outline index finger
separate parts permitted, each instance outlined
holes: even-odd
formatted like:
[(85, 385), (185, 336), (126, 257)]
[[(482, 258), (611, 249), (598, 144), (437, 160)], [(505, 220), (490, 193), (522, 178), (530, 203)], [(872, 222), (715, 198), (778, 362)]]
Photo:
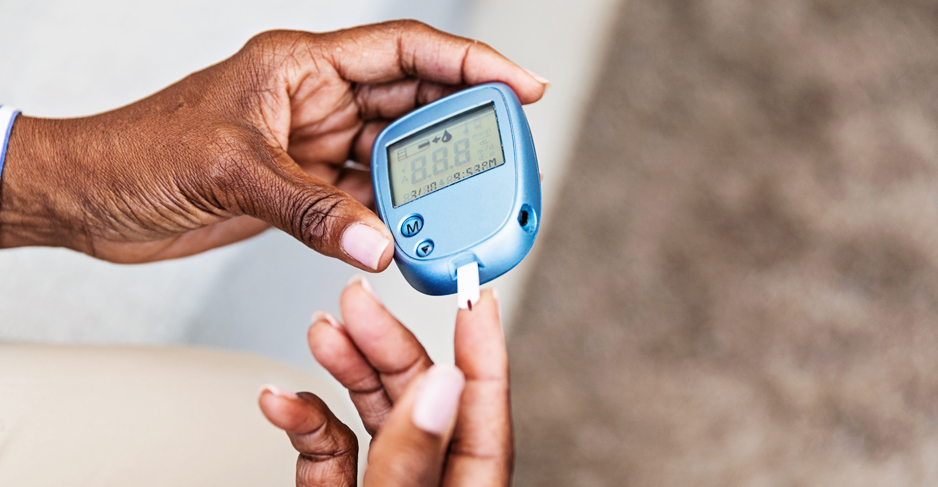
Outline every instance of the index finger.
[(340, 296), (340, 304), (347, 334), (364, 358), (379, 375), (384, 388), (392, 402), (397, 400), (412, 381), (414, 377), (428, 369), (433, 363), (426, 351), (417, 338), (387, 310), (378, 297), (370, 283), (362, 276), (355, 276)]
[(294, 447), (300, 454), (297, 461), (297, 486), (354, 486), (357, 479), (358, 442), (355, 435), (350, 428), (337, 419), (321, 399), (310, 393), (301, 393), (297, 394), (279, 387), (268, 385), (262, 389), (258, 401), (262, 411), (269, 421), (286, 432)]
[(530, 73), (482, 42), (446, 33), (415, 20), (399, 20), (347, 29), (327, 34), (325, 38), (334, 42), (324, 43), (323, 52), (344, 80), (360, 83), (381, 83), (411, 77), (451, 85), (472, 85), (497, 81), (505, 82), (515, 91), (522, 103), (533, 103), (543, 96), (546, 86)]
[(465, 373), (466, 381), (446, 468), (445, 487), (465, 487), (477, 485), (506, 486), (510, 484), (513, 465), (513, 440), (509, 393), (508, 356), (501, 325), (497, 297), (493, 290), (483, 290), (479, 301), (470, 309), (458, 311), (455, 334), (455, 364)]

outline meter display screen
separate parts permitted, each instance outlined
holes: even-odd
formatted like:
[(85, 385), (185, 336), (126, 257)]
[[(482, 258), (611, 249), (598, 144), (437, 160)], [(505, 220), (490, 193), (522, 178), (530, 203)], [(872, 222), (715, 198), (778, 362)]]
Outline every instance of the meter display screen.
[(445, 120), (388, 146), (389, 175), (392, 203), (395, 208), (448, 186), (504, 164), (504, 158), (494, 103), (488, 103)]

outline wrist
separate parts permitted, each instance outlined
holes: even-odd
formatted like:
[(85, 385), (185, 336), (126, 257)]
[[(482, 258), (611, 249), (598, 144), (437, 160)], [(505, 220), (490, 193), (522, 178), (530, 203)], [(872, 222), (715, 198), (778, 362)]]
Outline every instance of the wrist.
[(73, 232), (61, 200), (64, 195), (60, 184), (68, 178), (68, 126), (72, 121), (33, 118), (21, 115), (16, 119), (9, 137), (3, 170), (0, 176), (0, 248), (7, 248), (27, 246), (71, 246), (68, 236)]

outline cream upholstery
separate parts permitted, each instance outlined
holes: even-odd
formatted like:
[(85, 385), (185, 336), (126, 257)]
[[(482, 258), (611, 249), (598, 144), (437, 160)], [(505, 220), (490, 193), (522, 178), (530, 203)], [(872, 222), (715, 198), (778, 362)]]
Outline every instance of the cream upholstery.
[[(0, 486), (207, 486), (211, 485), (242, 486), (293, 485), (296, 455), (285, 435), (266, 422), (257, 405), (258, 388), (265, 382), (317, 393), (335, 410), (344, 403), (332, 386), (313, 376), (250, 354), (188, 348), (65, 346), (0, 344)], [(345, 411), (335, 411), (342, 420), (350, 421)]]

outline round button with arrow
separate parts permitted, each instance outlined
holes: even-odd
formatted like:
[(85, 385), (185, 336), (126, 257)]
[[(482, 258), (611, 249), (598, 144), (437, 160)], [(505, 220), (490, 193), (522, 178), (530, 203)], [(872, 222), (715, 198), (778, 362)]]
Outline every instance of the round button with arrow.
[(419, 243), (416, 248), (416, 255), (421, 258), (425, 258), (431, 254), (434, 248), (434, 244), (432, 240), (427, 239)]

